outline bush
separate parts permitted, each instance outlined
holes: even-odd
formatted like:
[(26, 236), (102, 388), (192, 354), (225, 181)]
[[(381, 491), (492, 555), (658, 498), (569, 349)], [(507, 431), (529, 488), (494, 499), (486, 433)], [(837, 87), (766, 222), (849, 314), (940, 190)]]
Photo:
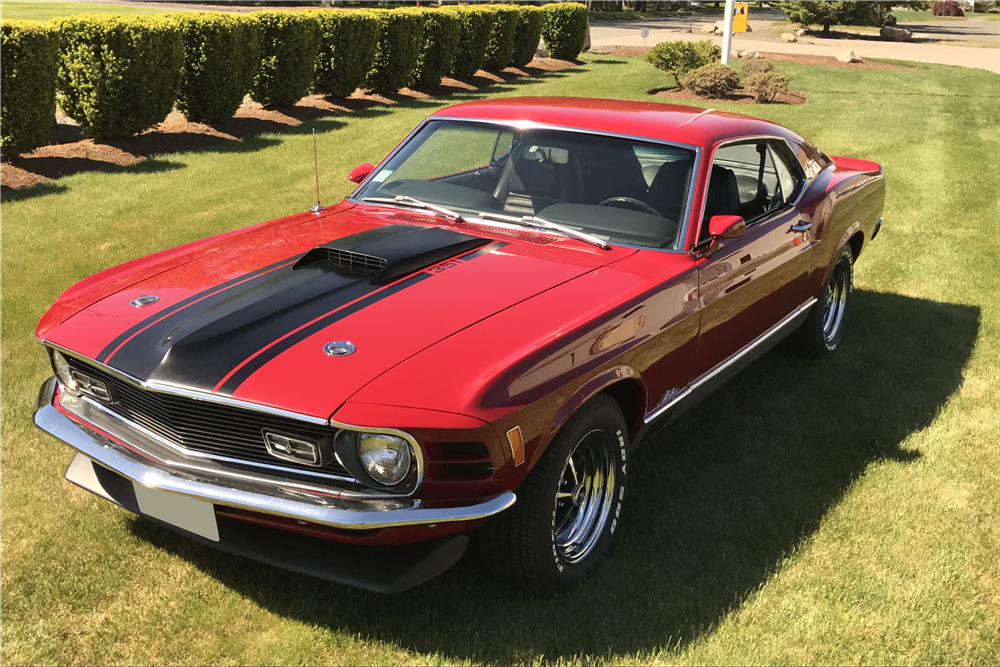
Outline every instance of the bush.
[(179, 91), (184, 60), (184, 50), (180, 35), (171, 21), (151, 16), (78, 15), (52, 20), (60, 34), (60, 62), (57, 81), (61, 108), (79, 123), (85, 136), (104, 138), (127, 138), (163, 121), (172, 109)]
[(329, 96), (347, 97), (364, 84), (373, 63), (379, 36), (379, 25), (376, 15), (366, 10), (318, 10), (313, 13), (319, 29), (319, 44), (314, 73), (314, 91)]
[(772, 63), (763, 59), (751, 59), (743, 62), (741, 69), (740, 74), (744, 81), (754, 74), (759, 73), (770, 72), (774, 70), (774, 67)]
[(527, 64), (535, 57), (540, 39), (543, 14), (540, 8), (528, 5), (516, 6), (518, 13), (518, 21), (515, 30), (514, 44), (510, 64), (516, 67), (521, 67)]
[(935, 2), (933, 6), (933, 16), (959, 17), (964, 17), (964, 13), (958, 2), (954, 0), (943, 1)]
[(559, 2), (542, 6), (543, 17), (541, 33), (550, 57), (565, 60), (574, 60), (582, 50), (586, 37), (588, 22), (588, 13), (585, 5), (572, 2)]
[(441, 78), (449, 73), (458, 47), (461, 33), (461, 23), (454, 8), (444, 8), (435, 10), (424, 10), (422, 46), (418, 60), (412, 74), (412, 81), (417, 85), (428, 87), (440, 86)]
[(471, 6), (463, 6), (458, 8), (458, 16), (461, 23), (461, 32), (459, 46), (452, 65), (452, 75), (459, 77), (466, 77), (474, 75), (483, 65), (487, 45), (495, 17), (495, 12), (485, 7)]
[(373, 91), (379, 93), (392, 93), (409, 84), (411, 76), (421, 54), (423, 25), (423, 10), (412, 8), (402, 8), (394, 10), (372, 10), (376, 17), (379, 29), (379, 38), (372, 67), (367, 76), (366, 86)]
[(767, 103), (771, 102), (779, 95), (787, 91), (790, 78), (775, 71), (764, 71), (754, 73), (748, 76), (744, 82), (744, 88), (755, 95), (759, 102)]
[(181, 12), (167, 15), (163, 18), (173, 22), (184, 44), (184, 63), (176, 106), (188, 120), (199, 122), (220, 122), (233, 116), (250, 89), (260, 58), (260, 39), (256, 24), (244, 16), (215, 12)]
[(973, 10), (976, 13), (996, 13), (1000, 8), (1000, 2), (994, 1), (975, 0)]
[(516, 7), (500, 6), (494, 6), (494, 18), (485, 52), (483, 69), (497, 71), (502, 70), (511, 64), (514, 42), (520, 13)]
[(645, 56), (646, 61), (650, 63), (665, 73), (673, 76), (678, 86), (689, 72), (721, 58), (721, 49), (710, 40), (702, 40), (698, 42), (675, 41), (671, 42), (662, 42), (655, 45)]
[(732, 68), (721, 63), (713, 63), (697, 68), (684, 77), (683, 86), (698, 95), (708, 97), (722, 97), (733, 91), (739, 84), (739, 76)]
[(56, 79), (59, 62), (59, 35), (53, 28), (41, 22), (21, 20), (5, 20), (0, 25), (0, 48), (2, 52), (0, 82), (0, 157), (8, 159), (46, 144), (55, 121), (55, 101)]
[(309, 93), (312, 85), (315, 63), (319, 45), (319, 25), (312, 12), (264, 11), (249, 14), (247, 19), (258, 26), (261, 42), (261, 59), (255, 74), (250, 93), (252, 99), (266, 106), (292, 106)]

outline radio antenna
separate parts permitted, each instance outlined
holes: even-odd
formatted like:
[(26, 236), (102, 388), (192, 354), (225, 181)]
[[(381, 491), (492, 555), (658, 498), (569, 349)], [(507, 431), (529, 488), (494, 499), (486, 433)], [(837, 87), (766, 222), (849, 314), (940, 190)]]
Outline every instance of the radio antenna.
[(308, 210), (312, 212), (317, 213), (325, 208), (321, 205), (320, 200), (319, 186), (318, 161), (316, 135), (315, 129), (313, 129), (312, 136), (313, 134), (314, 154), (314, 168), (316, 191), (316, 202), (314, 206)]

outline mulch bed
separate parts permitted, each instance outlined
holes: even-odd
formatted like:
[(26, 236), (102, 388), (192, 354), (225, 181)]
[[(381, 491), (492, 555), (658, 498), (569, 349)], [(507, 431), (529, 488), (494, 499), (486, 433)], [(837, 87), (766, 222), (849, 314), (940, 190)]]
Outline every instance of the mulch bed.
[[(724, 97), (716, 98), (710, 98), (702, 97), (689, 90), (681, 88), (657, 89), (649, 92), (655, 96), (681, 100), (694, 100), (705, 103), (724, 102), (739, 104), (758, 104), (755, 96), (747, 92), (740, 86), (736, 91)], [(784, 93), (780, 94), (770, 104), (800, 105), (806, 103), (806, 92), (790, 89)]]
[[(760, 52), (764, 58), (773, 62), (789, 62), (807, 65), (868, 70), (915, 70), (913, 68), (887, 63), (866, 61), (859, 63), (842, 63), (832, 56), (821, 56), (786, 53)], [(596, 48), (591, 52), (606, 55), (633, 57), (643, 56), (652, 47), (628, 46), (607, 46)]]
[(183, 152), (231, 141), (237, 141), (260, 134), (279, 132), (319, 118), (345, 114), (375, 106), (393, 105), (417, 99), (440, 98), (458, 92), (470, 91), (518, 78), (574, 68), (582, 63), (547, 58), (534, 60), (523, 68), (510, 67), (500, 72), (479, 71), (474, 76), (462, 79), (445, 78), (439, 87), (432, 89), (403, 89), (392, 95), (379, 95), (360, 89), (346, 99), (329, 99), (316, 95), (304, 98), (291, 108), (267, 109), (247, 98), (232, 119), (213, 125), (189, 122), (175, 109), (162, 123), (129, 140), (97, 140), (84, 138), (78, 125), (59, 111), (48, 145), (0, 165), (0, 187), (3, 191), (30, 187), (82, 171), (114, 171), (139, 164), (152, 155)]

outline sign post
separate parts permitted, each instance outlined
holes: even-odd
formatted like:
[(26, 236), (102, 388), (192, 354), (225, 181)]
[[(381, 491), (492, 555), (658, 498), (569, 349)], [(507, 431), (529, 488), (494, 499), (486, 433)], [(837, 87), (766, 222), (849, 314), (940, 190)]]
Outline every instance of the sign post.
[(732, 42), (733, 22), (735, 7), (735, 0), (726, 0), (726, 12), (725, 16), (723, 38), (722, 47), (721, 62), (726, 65), (730, 65), (730, 57)]

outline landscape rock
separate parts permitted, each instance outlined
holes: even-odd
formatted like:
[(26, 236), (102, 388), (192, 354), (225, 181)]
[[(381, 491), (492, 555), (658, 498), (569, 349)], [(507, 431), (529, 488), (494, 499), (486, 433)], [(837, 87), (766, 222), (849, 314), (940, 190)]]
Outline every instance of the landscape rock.
[(782, 33), (781, 36), (782, 41), (792, 43), (799, 41), (798, 40), (795, 34), (789, 33)]
[(885, 26), (880, 29), (880, 35), (883, 39), (887, 39), (891, 41), (910, 41), (912, 37), (912, 32), (902, 28), (898, 28), (887, 26)]
[(716, 28), (712, 25), (706, 25), (708, 24), (701, 26), (701, 32), (704, 33), (714, 33)]
[(836, 57), (838, 61), (846, 63), (859, 63), (863, 62), (863, 59), (855, 54), (853, 50), (847, 49), (837, 53)]
[(800, 37), (805, 35), (806, 34), (806, 30), (804, 29), (798, 29), (795, 34)]
[(732, 50), (730, 56), (730, 60), (739, 59), (741, 56), (740, 52), (736, 51), (737, 50)]
[(885, 19), (882, 26), (888, 26), (893, 27), (897, 25), (897, 18), (893, 15), (889, 14)]
[(740, 57), (744, 59), (762, 59), (763, 57), (759, 52), (753, 49), (746, 49), (740, 53)]
[(536, 56), (534, 57), (541, 58), (548, 58), (549, 56), (547, 49), (544, 44), (543, 40), (539, 40), (539, 45), (536, 51)]
[(723, 34), (725, 29), (725, 22), (722, 20), (715, 22), (714, 27), (714, 31), (718, 34)]

